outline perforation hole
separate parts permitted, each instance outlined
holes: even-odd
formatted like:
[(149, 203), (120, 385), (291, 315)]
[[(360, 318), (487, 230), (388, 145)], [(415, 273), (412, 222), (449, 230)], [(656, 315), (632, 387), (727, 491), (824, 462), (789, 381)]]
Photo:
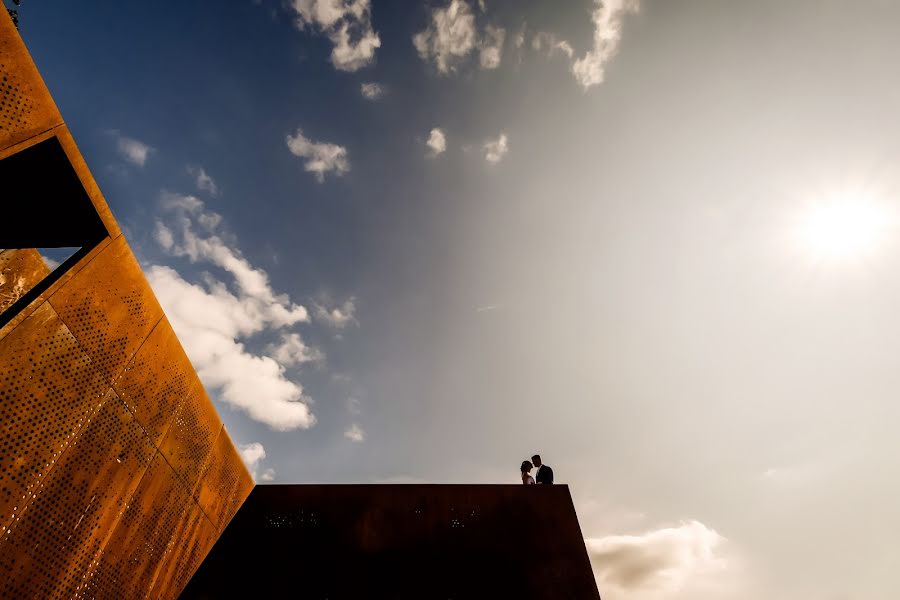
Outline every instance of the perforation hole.
[(36, 107), (33, 97), (33, 90), (31, 86), (19, 80), (8, 68), (6, 64), (0, 62), (0, 131), (9, 134), (27, 130), (35, 125), (30, 118)]

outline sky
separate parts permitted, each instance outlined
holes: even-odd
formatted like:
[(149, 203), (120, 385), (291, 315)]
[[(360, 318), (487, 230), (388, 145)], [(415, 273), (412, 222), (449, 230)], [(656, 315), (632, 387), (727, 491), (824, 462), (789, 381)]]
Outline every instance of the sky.
[(612, 600), (876, 600), (896, 598), (900, 587), (900, 444), (898, 440), (900, 253), (900, 119), (900, 3), (889, 0), (541, 0), (269, 0), (210, 3), (24, 1), (20, 32), (232, 437), (259, 483), (431, 482), (516, 484), (520, 462), (538, 451), (572, 493), (602, 596)]

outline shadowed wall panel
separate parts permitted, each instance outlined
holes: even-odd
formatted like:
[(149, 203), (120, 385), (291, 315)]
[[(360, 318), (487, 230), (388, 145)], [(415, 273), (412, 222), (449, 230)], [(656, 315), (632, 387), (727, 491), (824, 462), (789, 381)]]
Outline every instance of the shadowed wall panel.
[(255, 597), (260, 598), (296, 597), (331, 600), (369, 598), (424, 600), (518, 598), (600, 600), (568, 486), (475, 485), (265, 485), (255, 487), (182, 594), (184, 600)]
[[(38, 224), (0, 232), (0, 249), (81, 245), (82, 249), (0, 314), (0, 573), (0, 598), (176, 598), (252, 488), (251, 479), (68, 132), (6, 12), (0, 10), (0, 175), (0, 193), (15, 191), (20, 213), (39, 214)], [(25, 250), (32, 263), (41, 259), (33, 250)], [(44, 187), (27, 183), (39, 176)]]

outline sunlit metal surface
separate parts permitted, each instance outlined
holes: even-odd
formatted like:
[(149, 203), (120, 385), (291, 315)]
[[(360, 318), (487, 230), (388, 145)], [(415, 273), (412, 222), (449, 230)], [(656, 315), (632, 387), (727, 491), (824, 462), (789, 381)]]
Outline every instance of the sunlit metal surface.
[[(9, 305), (0, 328), (0, 573), (0, 598), (176, 598), (251, 490), (254, 484), (120, 231), (5, 10), (0, 19), (0, 162), (51, 141), (53, 152), (30, 153), (31, 171), (52, 179), (61, 161), (78, 192), (79, 209), (63, 210), (71, 185), (49, 199), (39, 222), (5, 236), (0, 224), (0, 248), (9, 248), (6, 273), (19, 277), (19, 291), (31, 289)], [(82, 238), (66, 230), (81, 223), (91, 224), (81, 252), (49, 276), (33, 262), (41, 257), (33, 250), (22, 250), (33, 232), (41, 241), (28, 247), (66, 246)], [(27, 188), (18, 183), (17, 192), (27, 195)]]

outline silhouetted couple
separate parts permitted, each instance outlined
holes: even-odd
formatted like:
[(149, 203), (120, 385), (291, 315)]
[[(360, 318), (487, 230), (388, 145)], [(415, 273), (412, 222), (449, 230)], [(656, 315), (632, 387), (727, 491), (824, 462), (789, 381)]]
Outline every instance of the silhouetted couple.
[[(522, 482), (524, 485), (543, 484), (553, 484), (554, 480), (553, 471), (548, 465), (543, 464), (540, 455), (533, 455), (530, 463), (528, 460), (522, 462), (521, 469)], [(532, 468), (537, 468), (536, 478), (531, 476)]]

